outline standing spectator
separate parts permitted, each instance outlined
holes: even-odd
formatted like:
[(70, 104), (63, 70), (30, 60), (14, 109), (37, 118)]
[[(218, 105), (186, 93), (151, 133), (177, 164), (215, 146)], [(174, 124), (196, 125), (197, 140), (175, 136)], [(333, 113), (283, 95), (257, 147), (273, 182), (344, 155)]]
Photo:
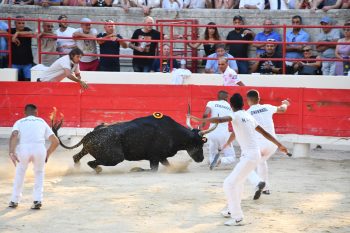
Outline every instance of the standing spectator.
[(183, 7), (183, 0), (163, 0), (162, 3), (162, 8), (168, 10), (176, 10), (178, 11), (182, 9)]
[(171, 60), (172, 60), (172, 68), (179, 68), (179, 65), (176, 59), (170, 59), (169, 57), (170, 55), (170, 46), (167, 44), (163, 44), (162, 52), (164, 57), (164, 58), (154, 60), (152, 66), (151, 71), (156, 72), (160, 72), (160, 63), (162, 59), (162, 72), (164, 73), (168, 73), (172, 72), (171, 67)]
[(263, 0), (240, 0), (239, 7), (239, 9), (255, 9), (264, 10), (265, 6), (265, 1)]
[[(8, 53), (0, 53), (0, 68), (7, 68), (8, 66)], [(7, 41), (7, 37), (4, 35), (5, 36), (0, 36), (0, 50), (8, 50)], [(2, 21), (0, 21), (0, 34), (6, 34), (8, 33), (8, 24)]]
[[(82, 18), (80, 22), (81, 22), (81, 28), (78, 28), (73, 34), (73, 38), (78, 41), (77, 42), (77, 47), (81, 50), (83, 51), (84, 55), (87, 54), (96, 54), (97, 52), (97, 48), (95, 39), (97, 34), (97, 30), (95, 28), (91, 28), (91, 20), (88, 18)], [(98, 70), (99, 61), (97, 57), (95, 56), (83, 56), (80, 61), (80, 70), (85, 71), (94, 71)]]
[(237, 72), (229, 67), (229, 63), (226, 57), (222, 57), (218, 60), (220, 72), (223, 74), (223, 85), (226, 86), (245, 86), (242, 81), (238, 78)]
[[(215, 48), (216, 44), (211, 42), (219, 41), (221, 40), (217, 27), (213, 26), (216, 25), (214, 22), (210, 22), (206, 25), (208, 25), (205, 30), (204, 34), (204, 38), (201, 39), (204, 40), (209, 41), (204, 43), (203, 44), (205, 55), (203, 56), (207, 57), (212, 54), (215, 53)], [(188, 43), (189, 47), (194, 48), (192, 49), (196, 49), (203, 43)], [(207, 60), (203, 60), (203, 65), (205, 66), (207, 62)]]
[[(282, 61), (278, 60), (279, 61), (273, 60), (260, 60), (262, 61), (257, 61), (253, 64), (251, 69), (252, 73), (257, 72), (263, 74), (280, 74), (282, 70)], [(276, 53), (276, 48), (275, 44), (266, 44), (266, 52), (256, 56), (259, 58), (281, 58), (280, 54)], [(269, 39), (266, 41), (275, 42), (275, 40), (273, 39)]]
[(132, 63), (134, 72), (150, 72), (152, 64), (153, 64), (153, 60), (152, 56), (155, 56), (157, 45), (158, 47), (158, 42), (147, 42), (143, 40), (160, 40), (160, 33), (151, 27), (154, 22), (153, 17), (147, 16), (144, 20), (145, 25), (143, 28), (135, 30), (133, 34), (131, 39), (138, 39), (138, 42), (129, 42), (129, 48), (133, 49), (133, 55), (137, 55), (148, 56), (151, 58), (150, 59), (144, 58), (133, 58)]
[[(54, 27), (52, 22), (44, 22), (43, 25), (43, 32), (39, 34), (39, 38), (41, 38), (41, 51), (44, 52), (56, 52), (57, 47), (56, 44), (57, 39), (55, 38), (42, 38), (42, 36), (56, 36), (56, 35), (53, 31), (53, 27)], [(59, 56), (58, 55), (48, 54), (42, 54), (41, 57), (41, 63), (46, 66), (50, 66), (53, 62), (59, 58)]]
[[(309, 42), (310, 38), (308, 33), (307, 33), (300, 27), (294, 27), (294, 28), (286, 33), (286, 42)], [(301, 58), (303, 57), (302, 53), (302, 49), (304, 45), (300, 44), (287, 44), (286, 47), (286, 58), (293, 58), (293, 59), (297, 58)], [(292, 24), (297, 26), (302, 24), (302, 18), (298, 15), (292, 17)]]
[(237, 3), (237, 5), (240, 3), (234, 0), (215, 0), (215, 4), (214, 5), (216, 9), (232, 9)]
[(18, 69), (19, 75), (18, 81), (30, 81), (31, 76), (31, 72), (30, 70), (32, 66), (33, 62), (32, 45), (32, 38), (29, 36), (33, 36), (34, 34), (31, 29), (25, 26), (24, 16), (16, 16), (15, 24), (15, 28), (11, 28), (12, 40), (11, 46), (12, 52), (12, 68)]
[(208, 60), (205, 67), (205, 72), (208, 73), (216, 73), (216, 74), (220, 73), (219, 65), (218, 60), (223, 57), (230, 59), (228, 62), (228, 66), (232, 69), (237, 73), (239, 69), (235, 60), (230, 60), (234, 58), (232, 55), (228, 54), (225, 50), (225, 45), (223, 44), (218, 44), (214, 47), (216, 47), (215, 53), (208, 56), (208, 58), (215, 58), (215, 60)]
[[(248, 41), (253, 40), (253, 39), (255, 35), (250, 29), (246, 29), (241, 27), (238, 27), (228, 33), (226, 40), (243, 40)], [(229, 46), (229, 54), (236, 58), (246, 58), (248, 57), (248, 53), (249, 45), (248, 43), (240, 44), (242, 43), (231, 43), (227, 46)], [(248, 74), (249, 70), (249, 65), (248, 61), (242, 61), (238, 60), (237, 62), (238, 68), (238, 73), (243, 74)], [(233, 24), (239, 26), (244, 24), (243, 19), (241, 16), (238, 15), (233, 17)]]
[(61, 2), (61, 0), (34, 0), (34, 5), (42, 6), (43, 7), (56, 6), (60, 6)]
[(88, 85), (83, 81), (81, 79), (79, 67), (79, 63), (82, 56), (83, 56), (83, 52), (78, 48), (74, 48), (69, 54), (62, 57), (56, 60), (48, 69), (43, 72), (41, 76), (37, 81), (40, 82), (59, 82), (65, 78), (67, 78), (71, 80), (80, 84), (82, 89), (87, 89)]
[(113, 0), (91, 0), (91, 5), (95, 7), (111, 7), (113, 3)]
[(318, 56), (313, 55), (313, 52), (311, 46), (307, 45), (303, 47), (303, 58), (306, 60), (302, 60), (293, 62), (293, 67), (294, 73), (298, 71), (298, 75), (320, 75), (322, 74), (321, 67), (322, 66), (321, 61), (310, 61), (306, 59), (320, 59), (320, 57)]
[[(317, 40), (319, 42), (337, 42), (340, 38), (340, 31), (337, 29), (331, 28), (327, 28), (323, 27), (321, 33), (318, 35)], [(317, 44), (316, 47), (317, 50), (320, 54), (322, 58), (336, 58), (335, 51), (336, 44), (331, 45), (327, 44)], [(335, 75), (335, 62), (333, 61), (322, 61), (322, 71), (323, 75)], [(321, 19), (320, 24), (323, 26), (329, 26), (331, 23), (331, 19), (327, 16), (326, 16)]]
[[(264, 31), (257, 34), (256, 35), (254, 39), (254, 41), (266, 41), (269, 39), (273, 39), (276, 41), (281, 42), (282, 40), (280, 35), (275, 31), (274, 31), (272, 27), (267, 27), (262, 30)], [(257, 56), (266, 52), (265, 48), (265, 44), (253, 44), (253, 46), (257, 48), (256, 51)], [(268, 18), (264, 20), (264, 24), (262, 24), (266, 26), (270, 26), (274, 25), (271, 19), (269, 18)], [(277, 46), (278, 49), (281, 46)], [(276, 49), (277, 51), (279, 50), (277, 49)]]
[[(102, 40), (97, 41), (100, 46), (100, 54), (108, 54), (119, 55), (120, 53), (120, 46), (124, 47), (122, 48), (127, 48), (127, 46), (126, 42), (122, 41), (119, 39), (123, 39), (121, 35), (116, 33), (114, 22), (111, 20), (105, 20), (106, 24), (104, 25), (105, 33), (99, 33), (96, 38), (101, 38), (108, 39), (108, 41), (100, 41)], [(120, 70), (120, 66), (119, 57), (113, 57), (115, 58), (107, 57), (100, 57), (100, 61), (99, 68), (100, 71), (112, 71), (119, 72)]]
[(327, 12), (329, 10), (333, 9), (337, 9), (341, 8), (343, 0), (313, 0), (312, 9), (314, 11), (318, 10), (316, 9), (321, 9), (322, 11)]
[(58, 38), (57, 41), (57, 51), (63, 53), (68, 54), (72, 49), (76, 47), (76, 44), (74, 40), (72, 39), (73, 35), (73, 34), (76, 30), (75, 28), (69, 27), (67, 22), (66, 22), (68, 19), (66, 15), (60, 15), (58, 18), (59, 21), (60, 19), (59, 25), (59, 29), (56, 30), (56, 35), (60, 37), (72, 37), (68, 39), (64, 39)]
[[(346, 59), (342, 62), (336, 62), (336, 75), (349, 75), (350, 65), (350, 45), (340, 44), (339, 43), (336, 47), (335, 52), (336, 57), (340, 59)], [(350, 42), (350, 27), (344, 29), (343, 28), (345, 37), (341, 39), (338, 40), (338, 42)], [(350, 23), (345, 23), (344, 26), (350, 26)]]
[[(25, 113), (26, 117), (16, 121), (12, 129), (9, 144), (9, 155), (13, 163), (16, 168), (16, 172), (11, 199), (8, 207), (16, 208), (21, 198), (25, 174), (29, 163), (32, 162), (34, 169), (34, 184), (33, 195), (34, 201), (31, 209), (40, 209), (42, 205), (43, 193), (43, 189), (45, 169), (44, 168), (50, 156), (55, 150), (59, 144), (59, 140), (54, 134), (52, 130), (42, 118), (37, 117), (38, 113), (36, 105), (28, 104), (25, 107)], [(45, 148), (45, 140), (50, 140), (50, 145), (48, 149)], [(19, 143), (17, 147), (15, 146)]]
[(144, 15), (149, 15), (151, 11), (151, 9), (156, 8), (160, 8), (161, 6), (161, 0), (125, 0), (126, 2), (124, 3), (128, 6), (133, 7), (139, 7), (143, 9)]

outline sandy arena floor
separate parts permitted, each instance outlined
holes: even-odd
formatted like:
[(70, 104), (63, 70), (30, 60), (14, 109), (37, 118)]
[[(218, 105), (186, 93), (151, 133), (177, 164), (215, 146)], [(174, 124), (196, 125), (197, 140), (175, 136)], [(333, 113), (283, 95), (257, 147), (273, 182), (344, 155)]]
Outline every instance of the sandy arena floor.
[(231, 168), (219, 168), (210, 172), (206, 162), (199, 164), (191, 162), (186, 170), (186, 163), (189, 159), (188, 154), (183, 152), (169, 160), (176, 165), (171, 171), (161, 167), (158, 173), (130, 172), (133, 167), (149, 168), (148, 162), (124, 162), (114, 167), (103, 167), (103, 172), (97, 175), (86, 164), (92, 157), (83, 157), (80, 169), (74, 168), (72, 158), (74, 152), (59, 147), (47, 165), (43, 208), (39, 211), (29, 210), (32, 202), (31, 193), (33, 185), (33, 173), (30, 165), (27, 173), (22, 203), (14, 210), (7, 207), (10, 196), (15, 169), (7, 156), (8, 152), (7, 140), (0, 139), (0, 233), (18, 232), (33, 233), (107, 232), (130, 233), (152, 233), (209, 232), (213, 233), (226, 232), (280, 233), (291, 232), (334, 233), (339, 232), (350, 233), (350, 151), (316, 150), (311, 151), (312, 158), (304, 159), (295, 159), (282, 155), (275, 156), (269, 161), (272, 191), (272, 196), (263, 195), (259, 201), (251, 200), (254, 190), (249, 183), (246, 184), (242, 204), (247, 225), (239, 227), (228, 227), (223, 225), (225, 219), (218, 214), (225, 204), (222, 183), (224, 179), (230, 172)]

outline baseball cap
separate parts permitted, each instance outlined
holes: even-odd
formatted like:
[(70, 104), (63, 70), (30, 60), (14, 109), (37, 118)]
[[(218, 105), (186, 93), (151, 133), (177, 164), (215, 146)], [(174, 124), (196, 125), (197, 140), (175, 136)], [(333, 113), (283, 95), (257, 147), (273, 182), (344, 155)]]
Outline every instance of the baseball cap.
[(181, 58), (180, 64), (182, 65), (186, 65), (186, 60), (182, 59)]
[(322, 18), (320, 22), (321, 24), (322, 22), (325, 23), (329, 24), (331, 21), (330, 17), (326, 16)]
[(233, 17), (233, 20), (237, 20), (238, 18), (238, 20), (243, 21), (243, 18), (239, 15), (237, 15)]
[(58, 19), (58, 20), (62, 20), (63, 18), (67, 19), (69, 18), (65, 15), (63, 14), (59, 16)]
[(93, 22), (88, 18), (83, 18), (79, 21), (81, 22), (88, 23)]

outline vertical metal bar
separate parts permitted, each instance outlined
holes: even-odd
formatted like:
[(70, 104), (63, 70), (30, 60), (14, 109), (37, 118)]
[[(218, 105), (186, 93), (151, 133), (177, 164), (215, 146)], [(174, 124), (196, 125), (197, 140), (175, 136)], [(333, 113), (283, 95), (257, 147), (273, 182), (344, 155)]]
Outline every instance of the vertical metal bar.
[[(172, 59), (173, 53), (173, 47), (174, 43), (172, 42), (170, 42), (170, 67), (169, 74), (172, 71), (173, 67), (173, 57)], [(173, 38), (174, 36), (173, 29), (174, 31), (174, 27), (172, 24), (170, 27), (170, 40), (171, 40), (175, 39)]]
[(283, 63), (282, 68), (282, 73), (285, 74), (286, 74), (286, 26), (287, 25), (283, 24), (283, 37), (282, 52), (282, 59)]
[(12, 43), (11, 36), (12, 38), (11, 33), (11, 19), (9, 16), (7, 19), (9, 28), (8, 31), (7, 39), (8, 43), (8, 67), (12, 67)]
[(39, 18), (37, 22), (38, 23), (37, 27), (38, 27), (37, 45), (38, 59), (38, 63), (41, 64), (41, 59), (42, 61), (41, 57), (42, 53), (41, 55), (41, 38), (39, 36), (41, 32), (41, 18)]

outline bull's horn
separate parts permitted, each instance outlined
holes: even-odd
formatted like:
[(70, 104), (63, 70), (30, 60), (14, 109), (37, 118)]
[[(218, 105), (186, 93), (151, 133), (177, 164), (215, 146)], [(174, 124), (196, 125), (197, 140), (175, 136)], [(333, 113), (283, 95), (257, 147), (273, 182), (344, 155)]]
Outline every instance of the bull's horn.
[(191, 122), (190, 115), (187, 115), (186, 120), (186, 124), (191, 131), (193, 128), (191, 125)]
[(210, 129), (200, 131), (199, 134), (200, 136), (204, 136), (204, 135), (209, 133), (216, 129), (216, 128), (218, 125), (218, 123), (216, 123), (213, 127), (209, 128)]

